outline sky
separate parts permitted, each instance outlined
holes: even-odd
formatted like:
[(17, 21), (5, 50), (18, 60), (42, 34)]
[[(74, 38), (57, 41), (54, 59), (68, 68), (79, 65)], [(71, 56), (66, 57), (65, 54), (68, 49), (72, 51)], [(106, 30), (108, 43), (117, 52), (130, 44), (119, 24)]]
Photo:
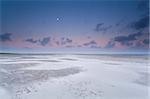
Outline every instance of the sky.
[(149, 52), (149, 4), (148, 0), (19, 0), (1, 0), (0, 3), (0, 48), (0, 52), (53, 52), (95, 52), (99, 53), (108, 52)]

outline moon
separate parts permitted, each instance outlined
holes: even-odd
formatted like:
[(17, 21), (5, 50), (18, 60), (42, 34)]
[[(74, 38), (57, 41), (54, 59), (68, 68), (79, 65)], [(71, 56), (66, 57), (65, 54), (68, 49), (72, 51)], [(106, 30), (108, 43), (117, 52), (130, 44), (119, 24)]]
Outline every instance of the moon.
[(61, 19), (57, 17), (56, 20), (59, 21)]

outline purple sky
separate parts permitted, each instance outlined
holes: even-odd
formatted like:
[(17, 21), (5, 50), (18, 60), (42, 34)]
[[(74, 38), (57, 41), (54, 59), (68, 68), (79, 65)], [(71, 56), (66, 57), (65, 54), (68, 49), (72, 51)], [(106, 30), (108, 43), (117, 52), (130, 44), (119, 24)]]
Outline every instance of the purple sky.
[(1, 9), (1, 22), (0, 26), (1, 31), (0, 36), (0, 51), (3, 52), (38, 52), (50, 52), (61, 51), (72, 52), (81, 51), (86, 52), (90, 51), (97, 52), (125, 52), (123, 51), (130, 52), (147, 52), (149, 49), (149, 11), (148, 4), (149, 4), (148, 0), (125, 0), (121, 1), (117, 0), (96, 0), (92, 1), (90, 0), (84, 1), (86, 0), (54, 1), (49, 1), (45, 0), (45, 1), (40, 0), (36, 1), (4, 1), (2, 0), (0, 5)]

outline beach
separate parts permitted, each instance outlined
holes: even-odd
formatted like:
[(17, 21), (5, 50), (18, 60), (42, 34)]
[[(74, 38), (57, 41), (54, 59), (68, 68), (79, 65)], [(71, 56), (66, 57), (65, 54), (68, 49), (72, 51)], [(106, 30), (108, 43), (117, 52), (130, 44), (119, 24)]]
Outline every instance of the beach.
[(0, 54), (0, 97), (3, 97), (3, 99), (62, 99), (148, 99), (149, 95), (149, 87), (150, 89), (149, 78), (149, 56), (147, 55), (113, 55), (85, 54), (87, 55), (79, 54)]

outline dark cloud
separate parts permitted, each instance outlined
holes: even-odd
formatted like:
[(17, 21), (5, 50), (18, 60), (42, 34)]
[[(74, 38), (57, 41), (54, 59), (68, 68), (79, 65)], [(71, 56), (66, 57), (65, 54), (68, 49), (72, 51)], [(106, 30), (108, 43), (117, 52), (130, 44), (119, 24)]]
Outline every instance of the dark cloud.
[(86, 38), (90, 39), (93, 37), (89, 36)]
[(144, 39), (143, 42), (144, 44), (149, 45), (149, 39)]
[(115, 47), (115, 42), (113, 41), (109, 41), (105, 47), (106, 48), (111, 48)]
[(85, 46), (94, 45), (98, 44), (93, 40), (87, 43), (82, 44)]
[(128, 36), (117, 36), (113, 38), (106, 44), (105, 48), (114, 48), (117, 42), (121, 44), (129, 47), (137, 46), (141, 45), (139, 46), (143, 45), (139, 42), (138, 42), (140, 37), (144, 35), (145, 34), (140, 33), (142, 32), (137, 32), (137, 33), (126, 35)]
[(115, 26), (119, 26), (123, 24), (125, 20), (126, 19), (122, 19), (116, 23)]
[(149, 26), (149, 16), (146, 16), (142, 18), (135, 22), (131, 23), (130, 27), (131, 25), (131, 28), (138, 30), (144, 29), (145, 28)]
[(72, 40), (68, 38), (67, 37), (66, 42), (71, 43), (72, 43)]
[(142, 12), (143, 12), (144, 15), (148, 15), (149, 13), (149, 0), (139, 0), (138, 2), (137, 9)]
[(35, 39), (32, 38), (24, 40), (27, 42), (43, 45), (41, 46), (44, 46), (50, 42), (50, 37), (45, 37), (45, 38), (33, 40)]
[(134, 47), (144, 48), (144, 45), (141, 41), (140, 39), (139, 41), (135, 42)]
[[(141, 48), (144, 49), (145, 49), (145, 45), (144, 47), (145, 44), (147, 46), (149, 43), (149, 39), (146, 39), (145, 38), (144, 40), (145, 36), (145, 34), (141, 32), (137, 32), (137, 33), (126, 35), (128, 36), (117, 36), (113, 38), (106, 44), (105, 48), (114, 48), (116, 44), (116, 43), (120, 43), (121, 45), (129, 47), (126, 49), (135, 49), (140, 48), (141, 50)], [(140, 39), (144, 39), (143, 41)]]
[(29, 39), (24, 40), (31, 43), (37, 43), (38, 41), (39, 40), (35, 40), (31, 38)]
[(139, 0), (138, 2), (137, 9), (137, 11), (138, 9), (141, 14), (140, 18), (139, 19), (139, 20), (133, 22), (128, 25), (133, 29), (138, 30), (142, 30), (148, 27), (149, 27), (149, 0)]
[(85, 43), (82, 45), (84, 46), (92, 48), (99, 48), (101, 47), (97, 45), (96, 41), (92, 40), (92, 41)]
[(128, 35), (129, 36), (118, 36), (114, 38), (114, 41), (120, 42), (121, 44), (126, 45), (130, 45), (132, 44), (128, 42), (132, 41), (137, 40), (138, 37), (142, 36), (142, 33), (140, 32), (137, 33)]
[(121, 23), (119, 22), (114, 25), (119, 26), (120, 26)]
[(11, 40), (12, 33), (3, 33), (5, 34), (1, 34), (0, 37), (0, 41), (4, 42), (7, 41), (11, 41), (12, 39)]
[(75, 46), (72, 45), (68, 45), (64, 47), (71, 48)]
[(99, 30), (104, 24), (105, 23), (101, 23), (97, 24), (95, 30), (97, 31), (101, 31)]
[(109, 29), (112, 28), (112, 25), (106, 26), (104, 26), (104, 23), (100, 23), (96, 25), (95, 31), (99, 32), (100, 31), (105, 32)]
[(145, 49), (145, 48), (141, 42), (135, 42), (132, 46), (128, 47), (128, 49), (140, 50), (143, 49), (141, 50)]
[(50, 41), (50, 37), (46, 37), (41, 40), (39, 40), (40, 44), (43, 46), (47, 45)]
[(77, 47), (82, 47), (82, 45), (77, 45)]
[(61, 43), (58, 41), (54, 42), (58, 45)]
[(72, 40), (68, 38), (62, 37), (61, 39), (61, 43), (59, 44), (63, 45), (68, 44), (69, 42), (69, 44), (73, 42)]

